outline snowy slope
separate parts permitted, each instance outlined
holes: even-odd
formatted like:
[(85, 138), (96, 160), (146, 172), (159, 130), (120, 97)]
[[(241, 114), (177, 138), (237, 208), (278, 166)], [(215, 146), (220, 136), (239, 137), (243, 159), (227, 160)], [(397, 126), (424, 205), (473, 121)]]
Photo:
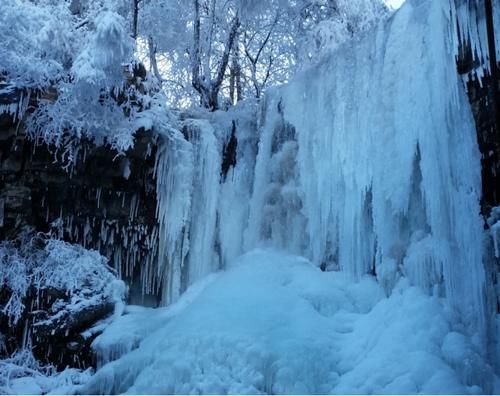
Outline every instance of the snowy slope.
[(184, 301), (180, 305), (148, 312), (147, 321), (143, 312), (126, 314), (101, 336), (112, 349), (113, 340), (119, 345), (130, 332), (130, 327), (147, 328), (151, 322), (158, 325), (155, 331), (140, 336), (138, 348), (101, 368), (88, 384), (77, 391), (88, 393), (248, 393), (463, 393), (488, 391), (476, 385), (487, 385), (492, 377), (488, 367), (482, 362), (471, 340), (461, 333), (456, 316), (447, 308), (444, 300), (429, 296), (402, 280), (388, 299), (373, 277), (365, 277), (358, 283), (351, 282), (340, 273), (322, 272), (304, 258), (274, 251), (256, 250), (238, 259), (229, 269), (201, 285), (197, 285), (189, 303)]

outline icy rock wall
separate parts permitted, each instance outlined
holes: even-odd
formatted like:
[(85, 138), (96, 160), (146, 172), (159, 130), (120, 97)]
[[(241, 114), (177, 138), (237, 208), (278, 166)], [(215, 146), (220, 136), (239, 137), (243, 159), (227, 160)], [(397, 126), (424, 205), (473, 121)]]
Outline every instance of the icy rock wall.
[(483, 331), (485, 319), (485, 277), (482, 259), (482, 225), (479, 206), (481, 192), (480, 159), (476, 141), (474, 122), (466, 94), (456, 69), (456, 60), (459, 34), (456, 28), (457, 9), (452, 1), (408, 0), (389, 22), (369, 34), (358, 42), (352, 42), (288, 85), (268, 95), (260, 130), (260, 138), (248, 227), (245, 236), (245, 250), (262, 245), (276, 246), (304, 254), (318, 264), (339, 268), (356, 280), (365, 273), (374, 273), (389, 292), (398, 277), (404, 274), (413, 283), (430, 292), (446, 296), (472, 329)]
[[(457, 59), (457, 68), (467, 87), (467, 91), (475, 118), (479, 148), (481, 155), (482, 180), (483, 186), (481, 206), (482, 212), (486, 219), (490, 216), (491, 209), (500, 204), (500, 139), (497, 129), (497, 106), (498, 98), (496, 77), (491, 70), (490, 52), (488, 46), (486, 7), (484, 1), (474, 1), (456, 0), (456, 16), (459, 27), (459, 49)], [(500, 0), (492, 0), (493, 14), (493, 27), (496, 44), (496, 60), (500, 59), (500, 19), (499, 15), (500, 7)]]
[[(155, 214), (156, 204), (156, 188), (153, 176), (156, 140), (153, 132), (140, 131), (135, 135), (135, 147), (120, 155), (108, 146), (97, 146), (91, 142), (83, 140), (75, 162), (65, 169), (66, 163), (60, 161), (54, 148), (34, 142), (26, 136), (23, 123), (18, 123), (14, 115), (2, 114), (0, 118), (0, 239), (15, 239), (26, 225), (37, 231), (42, 232), (53, 231), (57, 237), (96, 250), (107, 257), (121, 279), (125, 280), (130, 287), (131, 301), (135, 303), (157, 305), (154, 295), (148, 295), (145, 270), (156, 265), (158, 244), (158, 226)], [(5, 103), (21, 97), (2, 97)]]

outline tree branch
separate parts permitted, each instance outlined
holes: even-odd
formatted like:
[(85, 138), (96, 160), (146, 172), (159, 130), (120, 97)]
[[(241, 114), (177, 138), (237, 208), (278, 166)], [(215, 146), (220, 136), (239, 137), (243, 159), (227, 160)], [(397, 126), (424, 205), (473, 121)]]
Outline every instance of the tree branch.
[(220, 88), (226, 71), (229, 60), (229, 56), (233, 46), (240, 24), (239, 16), (237, 14), (233, 21), (228, 37), (224, 51), (215, 80), (212, 85), (213, 89), (216, 91)]

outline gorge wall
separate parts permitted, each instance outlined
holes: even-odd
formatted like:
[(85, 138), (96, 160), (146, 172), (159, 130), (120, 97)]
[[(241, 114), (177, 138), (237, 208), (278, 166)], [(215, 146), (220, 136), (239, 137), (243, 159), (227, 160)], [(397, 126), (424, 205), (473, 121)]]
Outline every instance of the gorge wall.
[(136, 302), (157, 305), (156, 297), (143, 293), (141, 279), (141, 269), (146, 267), (146, 263), (156, 260), (157, 252), (158, 224), (156, 217), (156, 187), (154, 173), (156, 138), (151, 132), (137, 132), (135, 140), (135, 146), (124, 155), (120, 155), (115, 151), (105, 146), (97, 147), (90, 142), (82, 142), (77, 159), (72, 165), (58, 161), (54, 148), (32, 142), (24, 132), (22, 123), (16, 121), (4, 113), (0, 118), (0, 208), (2, 221), (0, 230), (3, 238), (13, 239), (26, 227), (31, 227), (38, 232), (54, 232), (58, 237), (99, 251), (108, 258), (118, 273), (131, 287), (131, 299)]

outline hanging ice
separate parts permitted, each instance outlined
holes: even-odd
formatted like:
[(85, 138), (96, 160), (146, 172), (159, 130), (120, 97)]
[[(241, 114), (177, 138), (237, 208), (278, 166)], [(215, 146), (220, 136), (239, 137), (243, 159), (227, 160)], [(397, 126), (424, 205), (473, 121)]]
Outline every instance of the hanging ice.
[(304, 254), (318, 264), (338, 267), (356, 279), (365, 273), (374, 272), (389, 291), (399, 275), (404, 274), (416, 285), (447, 297), (473, 329), (484, 329), (484, 271), (482, 261), (482, 226), (479, 214), (480, 180), (479, 154), (475, 137), (475, 128), (468, 101), (456, 70), (455, 55), (458, 47), (454, 4), (447, 1), (423, 1), (409, 0), (390, 21), (357, 42), (351, 42), (285, 87), (269, 94), (265, 104), (246, 242), (246, 249), (261, 245), (273, 245)]
[(195, 165), (195, 170), (193, 181), (194, 188), (192, 202), (192, 211), (190, 227), (190, 245), (188, 265), (188, 280), (189, 284), (218, 269), (218, 260), (215, 255), (214, 249), (216, 225), (216, 212), (219, 195), (219, 185), (221, 162), (220, 148), (213, 128), (207, 121), (192, 121), (186, 125), (187, 137), (193, 146)]
[(258, 154), (255, 160), (254, 123), (241, 120), (236, 128), (238, 140), (236, 164), (219, 184), (225, 130), (231, 129), (215, 116), (211, 120), (217, 131), (206, 120), (187, 121), (183, 133), (171, 132), (157, 158), (160, 234), (160, 263), (156, 276), (161, 278), (163, 303), (172, 302), (192, 282), (254, 247), (269, 246), (306, 256), (321, 267), (340, 269), (355, 280), (367, 273), (374, 273), (388, 294), (401, 275), (430, 293), (446, 296), (473, 330), (485, 330), (485, 276), (482, 259), (482, 226), (479, 214), (480, 178), (479, 155), (470, 107), (456, 68), (459, 33), (456, 23), (465, 24), (460, 1), (457, 9), (454, 1), (408, 0), (393, 18), (361, 39), (349, 43), (286, 86), (267, 93), (260, 110)]
[(151, 274), (152, 280), (156, 280), (161, 283), (161, 297), (163, 303), (169, 303), (180, 295), (182, 271), (189, 248), (188, 238), (191, 204), (193, 169), (193, 153), (191, 145), (185, 140), (180, 132), (174, 131), (165, 136), (160, 146), (157, 156), (156, 172), (158, 201), (157, 215), (160, 226), (159, 235), (158, 262), (156, 274)]
[(176, 300), (189, 284), (218, 269), (218, 261), (215, 257), (214, 250), (216, 223), (216, 207), (219, 189), (220, 163), (220, 151), (214, 129), (207, 121), (191, 120), (184, 125), (183, 134), (175, 130), (168, 130), (160, 145), (156, 168), (158, 203), (157, 215), (160, 224), (158, 268), (156, 274), (151, 274), (161, 285), (161, 299), (163, 304), (168, 304)]
[[(234, 263), (185, 306), (183, 299), (155, 315), (157, 330), (148, 336), (152, 323), (144, 325), (142, 313), (120, 319), (113, 329), (126, 328), (117, 344), (133, 351), (104, 366), (81, 392), (234, 393), (385, 393), (492, 392), (494, 375), (486, 360), (487, 325), (485, 273), (483, 265), (483, 230), (479, 213), (480, 161), (471, 109), (455, 66), (458, 33), (456, 27), (457, 9), (452, 1), (408, 0), (394, 18), (359, 41), (349, 44), (286, 86), (266, 94), (259, 120), (258, 155), (253, 147), (252, 123), (239, 123), (235, 165), (219, 183), (223, 140), (206, 121), (188, 121), (182, 133), (171, 132), (158, 157), (158, 185), (164, 303), (172, 302), (190, 283), (227, 262)], [(265, 245), (307, 256), (310, 260), (280, 252), (259, 249), (232, 261), (240, 252)], [(110, 360), (115, 335), (112, 330), (97, 341)], [(318, 271), (317, 266), (340, 269), (343, 273)], [(498, 228), (493, 225), (494, 244), (499, 247)], [(220, 134), (227, 135), (227, 124)]]

